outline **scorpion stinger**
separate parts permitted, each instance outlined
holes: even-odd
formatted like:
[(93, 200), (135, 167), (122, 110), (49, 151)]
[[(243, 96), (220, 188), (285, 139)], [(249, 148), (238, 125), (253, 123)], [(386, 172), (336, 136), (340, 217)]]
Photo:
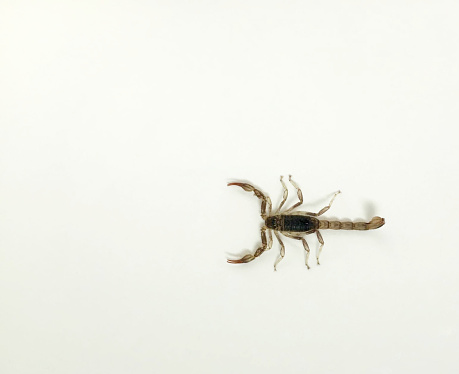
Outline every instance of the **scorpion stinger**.
[[(301, 211), (293, 211), (303, 203), (303, 195), (301, 190), (289, 175), (289, 181), (297, 191), (299, 201), (290, 208), (281, 213), (281, 209), (286, 201), (288, 196), (288, 191), (281, 175), (280, 180), (284, 191), (282, 200), (278, 208), (274, 214), (271, 214), (272, 204), (269, 197), (251, 185), (246, 183), (228, 183), (228, 186), (235, 185), (239, 186), (245, 190), (254, 192), (255, 196), (262, 200), (261, 209), (261, 215), (265, 222), (264, 226), (261, 229), (261, 239), (262, 245), (252, 254), (245, 255), (241, 259), (233, 260), (228, 259), (228, 262), (234, 264), (250, 262), (272, 247), (272, 231), (273, 231), (281, 247), (279, 256), (274, 265), (274, 271), (278, 264), (285, 256), (285, 247), (280, 237), (280, 234), (290, 238), (302, 241), (304, 249), (306, 253), (306, 265), (309, 270), (308, 260), (310, 251), (309, 247), (304, 236), (315, 232), (320, 245), (316, 255), (317, 263), (319, 265), (319, 257), (324, 244), (322, 236), (318, 229), (351, 230), (371, 230), (379, 228), (385, 224), (385, 219), (377, 216), (372, 218), (370, 222), (359, 222), (337, 221), (321, 220), (317, 218), (329, 210), (335, 198), (341, 192), (339, 191), (334, 194), (328, 205), (323, 208), (317, 213)], [(269, 242), (267, 239), (266, 232), (268, 232)]]

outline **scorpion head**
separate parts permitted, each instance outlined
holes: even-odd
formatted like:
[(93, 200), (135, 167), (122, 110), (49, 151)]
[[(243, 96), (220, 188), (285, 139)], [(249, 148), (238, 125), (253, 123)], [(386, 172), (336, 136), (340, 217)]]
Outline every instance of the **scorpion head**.
[(281, 223), (280, 216), (268, 216), (266, 219), (265, 223), (267, 228), (275, 230), (280, 230)]

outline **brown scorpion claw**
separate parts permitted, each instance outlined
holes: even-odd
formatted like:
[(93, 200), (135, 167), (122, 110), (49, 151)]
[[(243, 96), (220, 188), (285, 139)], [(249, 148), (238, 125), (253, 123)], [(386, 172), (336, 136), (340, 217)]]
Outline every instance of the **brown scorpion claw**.
[(227, 262), (232, 264), (247, 263), (255, 259), (255, 256), (251, 255), (252, 254), (248, 254), (241, 258), (242, 259), (234, 260), (228, 259)]
[(228, 183), (227, 186), (230, 186), (235, 185), (240, 187), (247, 191), (253, 191), (254, 189), (254, 187), (246, 183), (240, 183), (234, 182), (232, 183)]

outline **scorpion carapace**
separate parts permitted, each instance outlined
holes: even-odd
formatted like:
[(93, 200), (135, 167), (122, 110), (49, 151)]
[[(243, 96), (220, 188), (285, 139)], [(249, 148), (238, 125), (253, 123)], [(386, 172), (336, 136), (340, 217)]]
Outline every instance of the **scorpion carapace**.
[(289, 175), (289, 180), (296, 190), (298, 195), (299, 201), (291, 207), (281, 212), (281, 209), (286, 201), (288, 196), (288, 190), (281, 175), (280, 180), (283, 187), (283, 198), (276, 212), (272, 215), (272, 207), (271, 198), (250, 184), (233, 182), (228, 184), (228, 186), (236, 185), (244, 189), (245, 191), (254, 192), (255, 196), (262, 200), (261, 205), (261, 216), (265, 222), (261, 230), (261, 239), (262, 245), (256, 250), (254, 254), (248, 254), (241, 258), (236, 260), (227, 260), (229, 263), (236, 264), (249, 262), (260, 256), (264, 252), (271, 249), (273, 243), (272, 234), (273, 231), (281, 247), (279, 256), (274, 265), (274, 271), (285, 255), (285, 248), (280, 236), (280, 234), (293, 239), (301, 240), (306, 253), (306, 265), (309, 270), (308, 262), (310, 250), (304, 235), (315, 233), (320, 244), (319, 248), (316, 255), (317, 263), (319, 266), (319, 257), (323, 247), (324, 243), (322, 236), (318, 229), (349, 230), (369, 230), (376, 229), (384, 225), (385, 219), (377, 216), (372, 218), (370, 222), (329, 221), (316, 218), (320, 216), (329, 210), (335, 198), (340, 192), (339, 190), (334, 194), (329, 204), (316, 213), (301, 211), (293, 211), (303, 203), (303, 198), (302, 191)]

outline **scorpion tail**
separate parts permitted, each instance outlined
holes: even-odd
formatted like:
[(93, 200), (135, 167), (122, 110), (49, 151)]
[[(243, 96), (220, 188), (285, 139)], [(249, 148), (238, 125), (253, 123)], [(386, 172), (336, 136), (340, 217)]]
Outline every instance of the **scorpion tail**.
[(376, 229), (384, 225), (385, 223), (385, 219), (381, 217), (377, 216), (375, 217), (373, 217), (371, 221), (367, 224), (368, 226), (367, 230)]
[(372, 218), (371, 222), (347, 222), (337, 221), (319, 220), (319, 229), (347, 230), (371, 230), (379, 228), (385, 224), (384, 218), (376, 216)]

